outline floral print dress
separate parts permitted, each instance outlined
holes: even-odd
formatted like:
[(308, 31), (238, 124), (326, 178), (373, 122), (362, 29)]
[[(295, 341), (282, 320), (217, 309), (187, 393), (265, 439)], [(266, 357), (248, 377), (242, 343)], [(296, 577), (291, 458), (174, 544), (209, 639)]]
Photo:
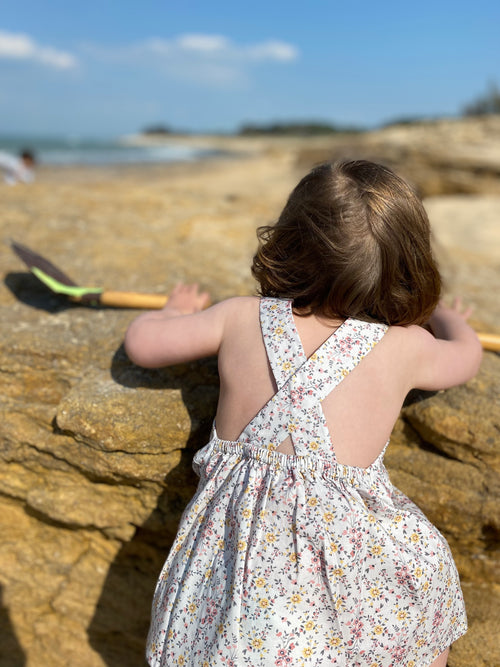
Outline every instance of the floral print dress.
[[(348, 318), (308, 360), (294, 324), (290, 301), (265, 298), (260, 303), (261, 328), (278, 390), (235, 441), (219, 440), (214, 426), (210, 442), (195, 455), (194, 466), (200, 477), (198, 491), (185, 511), (175, 541), (158, 582), (154, 599), (147, 654), (151, 666), (228, 667), (259, 666), (425, 667), (466, 630), (466, 617), (458, 577), (446, 540), (415, 505), (391, 484), (381, 456), (367, 468), (338, 465), (320, 402), (380, 340), (388, 327)], [(274, 451), (290, 434), (295, 449), (293, 456)]]

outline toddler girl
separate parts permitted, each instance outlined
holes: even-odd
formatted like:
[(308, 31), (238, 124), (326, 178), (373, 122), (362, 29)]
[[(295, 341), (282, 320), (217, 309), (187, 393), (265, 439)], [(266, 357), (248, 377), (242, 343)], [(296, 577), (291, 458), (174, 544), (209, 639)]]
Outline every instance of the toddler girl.
[(344, 667), (444, 667), (449, 645), (466, 631), (466, 617), (457, 573), (446, 540), (415, 505), (391, 484), (382, 457), (407, 392), (414, 387), (433, 391), (466, 382), (478, 371), (482, 349), (458, 302), (451, 309), (439, 304), (440, 278), (431, 252), (429, 225), (423, 206), (410, 187), (389, 169), (363, 160), (316, 167), (294, 189), (276, 225), (259, 229), (260, 245), (251, 267), (260, 287), (261, 297), (237, 297), (203, 310), (209, 298), (195, 287), (177, 286), (163, 310), (143, 314), (130, 325), (124, 342), (130, 359), (143, 367), (160, 367), (218, 354), (221, 392), (210, 442), (195, 455), (194, 466), (200, 477), (198, 489), (182, 518), (179, 531), (156, 587), (148, 645), (150, 665), (221, 666), (338, 665)]

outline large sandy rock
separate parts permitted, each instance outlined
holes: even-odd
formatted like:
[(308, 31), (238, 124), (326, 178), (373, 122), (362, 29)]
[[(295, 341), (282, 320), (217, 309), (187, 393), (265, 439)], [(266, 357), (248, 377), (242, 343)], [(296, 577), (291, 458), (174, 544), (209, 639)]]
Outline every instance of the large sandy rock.
[[(45, 291), (4, 245), (0, 250), (5, 283), (0, 287), (0, 597), (0, 665), (13, 666), (136, 667), (141, 664), (154, 584), (182, 512), (197, 483), (191, 465), (192, 453), (206, 441), (217, 398), (217, 372), (214, 358), (159, 371), (140, 370), (128, 361), (122, 347), (123, 334), (135, 312), (73, 306)], [(254, 249), (255, 227), (274, 218), (298, 175), (293, 169), (298, 152), (273, 146), (267, 155), (258, 154), (245, 161), (172, 169), (42, 172), (34, 187), (2, 190), (1, 238), (16, 238), (41, 251), (82, 282), (163, 292), (179, 279), (196, 280), (211, 288), (215, 300), (254, 289), (248, 266)], [(386, 460), (394, 482), (420, 505), (448, 538), (463, 579), (471, 631), (455, 645), (449, 660), (452, 667), (491, 666), (500, 664), (494, 631), (500, 615), (500, 579), (498, 570), (500, 470), (499, 443), (500, 359), (488, 352), (478, 377), (463, 387), (433, 395), (414, 394), (401, 413)], [(500, 324), (499, 303), (488, 273), (478, 273), (478, 265), (494, 266), (498, 258), (480, 243), (473, 247), (474, 228), (463, 223), (452, 247), (446, 235), (463, 205), (460, 200), (438, 221), (440, 203), (436, 199), (436, 231), (440, 230), (445, 248), (444, 267), (450, 276), (462, 274), (453, 267), (456, 249), (462, 270), (474, 265), (475, 325), (492, 328)], [(491, 235), (500, 203), (494, 198), (489, 201)]]
[(304, 168), (315, 162), (333, 159), (354, 158), (368, 159), (388, 165), (413, 183), (423, 197), (453, 194), (500, 194), (500, 115), (482, 118), (454, 119), (390, 126), (382, 130), (347, 136), (341, 135), (326, 143), (312, 143), (299, 153), (298, 162)]

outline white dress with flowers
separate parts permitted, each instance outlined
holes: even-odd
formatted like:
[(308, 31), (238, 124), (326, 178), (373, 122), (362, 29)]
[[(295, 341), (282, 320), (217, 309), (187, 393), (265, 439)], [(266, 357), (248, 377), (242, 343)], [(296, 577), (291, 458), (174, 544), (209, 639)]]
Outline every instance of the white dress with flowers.
[[(278, 391), (246, 427), (237, 441), (221, 441), (214, 430), (210, 442), (195, 456), (194, 467), (200, 476), (199, 489), (183, 515), (177, 536), (156, 587), (148, 645), (148, 659), (151, 666), (228, 667), (259, 666), (425, 667), (466, 630), (466, 617), (458, 577), (449, 549), (442, 535), (407, 497), (391, 484), (381, 456), (367, 468), (338, 465), (320, 402), (382, 338), (387, 326), (349, 319), (307, 360), (294, 324), (290, 301), (265, 298), (260, 305), (262, 332)], [(289, 455), (274, 451), (289, 434), (296, 454)]]

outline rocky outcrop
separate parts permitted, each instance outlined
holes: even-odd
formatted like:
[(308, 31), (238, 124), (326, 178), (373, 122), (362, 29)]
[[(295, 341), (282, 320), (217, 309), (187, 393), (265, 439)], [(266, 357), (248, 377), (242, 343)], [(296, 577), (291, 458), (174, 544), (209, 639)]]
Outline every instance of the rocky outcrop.
[(327, 145), (308, 147), (299, 153), (299, 162), (303, 167), (317, 161), (345, 158), (362, 158), (384, 163), (403, 175), (415, 185), (423, 197), (453, 194), (493, 193), (500, 194), (500, 156), (499, 152), (500, 132), (500, 116), (487, 116), (480, 120), (474, 118), (423, 122), (415, 124), (390, 126), (384, 129), (368, 133), (341, 136)]
[[(206, 441), (217, 398), (217, 372), (214, 358), (161, 370), (141, 370), (129, 362), (122, 348), (122, 337), (133, 312), (75, 306), (47, 292), (21, 265), (5, 244), (0, 249), (5, 282), (0, 286), (0, 581), (0, 664), (7, 666), (136, 667), (141, 664), (154, 585), (180, 516), (197, 483), (191, 467), (192, 453)], [(211, 289), (215, 300), (254, 289), (248, 266), (254, 247), (255, 227), (274, 218), (297, 177), (296, 162), (304, 146), (273, 146), (244, 160), (174, 168), (44, 171), (32, 187), (2, 189), (1, 237), (17, 239), (46, 255), (82, 283), (158, 292), (165, 292), (178, 280), (198, 281)], [(500, 664), (496, 634), (500, 611), (500, 574), (498, 570), (500, 481), (500, 358), (487, 352), (479, 375), (465, 386), (433, 395), (413, 393), (401, 414), (386, 458), (394, 483), (417, 502), (448, 538), (462, 577), (470, 624), (469, 633), (454, 646), (449, 663), (453, 667), (491, 667)], [(492, 245), (500, 209), (499, 198), (474, 199), (468, 215), (483, 208), (481, 234), (490, 234), (486, 245), (464, 218), (469, 200), (444, 200), (430, 200), (449, 285), (465, 287), (466, 295), (476, 303), (475, 325), (500, 330), (500, 303), (490, 280), (498, 274), (499, 259)], [(450, 234), (461, 214), (460, 234)]]

